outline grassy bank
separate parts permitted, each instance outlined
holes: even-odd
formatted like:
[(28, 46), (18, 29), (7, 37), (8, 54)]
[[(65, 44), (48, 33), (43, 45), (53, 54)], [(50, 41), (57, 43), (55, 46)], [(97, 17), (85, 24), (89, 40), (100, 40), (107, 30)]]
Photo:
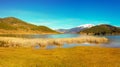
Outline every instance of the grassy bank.
[(109, 48), (93, 47), (76, 47), (72, 48), (63, 48), (48, 50), (39, 50), (28, 48), (0, 48), (0, 67), (119, 67), (120, 65), (120, 48)]
[(69, 44), (76, 43), (87, 43), (85, 42), (92, 43), (96, 43), (94, 44), (98, 43), (97, 44), (103, 43), (107, 43), (108, 41), (108, 39), (104, 37), (100, 37), (90, 36), (81, 36), (83, 37), (69, 38), (51, 38), (41, 39), (43, 38), (35, 39), (31, 39), (21, 38), (7, 37), (0, 37), (0, 46), (3, 47), (33, 47), (37, 45), (41, 46), (42, 47), (46, 47), (48, 45), (53, 45), (60, 46), (64, 44), (65, 43)]

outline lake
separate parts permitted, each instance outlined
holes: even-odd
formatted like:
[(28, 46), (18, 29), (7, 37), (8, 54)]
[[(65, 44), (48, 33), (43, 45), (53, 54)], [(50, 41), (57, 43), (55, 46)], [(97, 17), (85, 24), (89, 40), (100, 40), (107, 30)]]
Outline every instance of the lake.
[[(105, 37), (109, 39), (109, 42), (104, 44), (92, 44), (88, 43), (78, 44), (65, 44), (60, 47), (64, 48), (72, 47), (79, 46), (94, 46), (107, 47), (112, 47), (119, 48), (120, 46), (120, 36), (98, 36), (101, 37)], [(5, 37), (13, 37), (26, 38), (68, 38), (79, 37), (82, 35), (78, 34), (54, 34), (50, 35), (52, 34), (46, 34), (48, 35), (42, 34), (43, 35), (38, 34), (30, 35), (32, 34), (28, 35), (29, 34), (25, 35), (20, 35), (6, 34), (0, 34), (0, 36)], [(50, 45), (46, 47), (48, 48), (47, 49), (57, 48), (56, 47), (56, 46), (51, 45), (53, 46)], [(36, 48), (39, 48), (37, 45)]]

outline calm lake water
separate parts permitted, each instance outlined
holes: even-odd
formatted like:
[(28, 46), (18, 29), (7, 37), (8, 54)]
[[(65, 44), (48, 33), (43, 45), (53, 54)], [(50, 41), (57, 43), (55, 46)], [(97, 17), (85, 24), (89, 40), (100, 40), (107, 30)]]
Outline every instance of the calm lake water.
[[(109, 39), (111, 41), (109, 43), (103, 44), (92, 44), (88, 43), (78, 44), (65, 44), (60, 47), (65, 48), (78, 46), (94, 46), (107, 47), (113, 47), (120, 48), (120, 36), (102, 36), (103, 37), (105, 37)], [(75, 37), (79, 37), (82, 35), (76, 34), (56, 34), (50, 35), (52, 34), (44, 35), (35, 34), (33, 35), (14, 35), (8, 34), (10, 35), (6, 34), (8, 35), (3, 34), (5, 35), (1, 34), (0, 36), (5, 37), (14, 37), (27, 38), (70, 38)], [(47, 49), (57, 48), (55, 47), (57, 46), (50, 46), (52, 45), (48, 46), (47, 45)], [(39, 48), (37, 45), (36, 48)], [(100, 36), (98, 36), (100, 37), (102, 37)]]
[(25, 34), (21, 35), (17, 34), (18, 35), (12, 34), (0, 34), (0, 36), (5, 37), (15, 37), (28, 38), (66, 38), (79, 37), (81, 35), (75, 34)]

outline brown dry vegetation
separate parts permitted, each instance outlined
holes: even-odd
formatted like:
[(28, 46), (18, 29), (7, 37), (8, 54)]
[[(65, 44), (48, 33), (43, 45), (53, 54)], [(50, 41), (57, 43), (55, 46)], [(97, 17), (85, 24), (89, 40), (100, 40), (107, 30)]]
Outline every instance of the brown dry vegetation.
[(38, 45), (42, 47), (46, 47), (48, 45), (54, 45), (59, 46), (64, 44), (65, 43), (71, 44), (74, 43), (87, 43), (85, 42), (92, 43), (99, 43), (97, 44), (102, 43), (107, 43), (108, 41), (108, 39), (104, 37), (100, 37), (90, 36), (81, 36), (83, 37), (69, 38), (53, 38), (49, 39), (51, 38), (44, 39), (40, 38), (42, 39), (38, 38), (40, 39), (31, 39), (21, 38), (7, 37), (0, 37), (0, 46), (3, 47), (33, 47), (37, 45)]
[(0, 67), (120, 67), (120, 48), (112, 48), (90, 47), (91, 46), (87, 47), (87, 46), (85, 47), (81, 47), (67, 48), (63, 48), (47, 50), (39, 50), (28, 48), (0, 48)]

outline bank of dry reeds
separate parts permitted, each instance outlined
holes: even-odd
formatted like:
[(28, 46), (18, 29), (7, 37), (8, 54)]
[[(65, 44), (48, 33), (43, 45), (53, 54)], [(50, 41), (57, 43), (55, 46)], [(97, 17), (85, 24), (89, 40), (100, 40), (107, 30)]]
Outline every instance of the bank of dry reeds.
[(108, 41), (108, 39), (104, 37), (100, 37), (90, 36), (80, 36), (82, 37), (70, 38), (51, 38), (43, 39), (41, 38), (37, 39), (33, 39), (21, 38), (7, 37), (0, 37), (0, 46), (3, 47), (33, 47), (39, 45), (39, 46), (44, 48), (45, 47), (48, 45), (53, 45), (60, 46), (66, 43), (68, 44), (77, 43), (87, 43), (85, 42), (92, 43), (99, 43), (97, 44), (102, 43), (107, 43)]

